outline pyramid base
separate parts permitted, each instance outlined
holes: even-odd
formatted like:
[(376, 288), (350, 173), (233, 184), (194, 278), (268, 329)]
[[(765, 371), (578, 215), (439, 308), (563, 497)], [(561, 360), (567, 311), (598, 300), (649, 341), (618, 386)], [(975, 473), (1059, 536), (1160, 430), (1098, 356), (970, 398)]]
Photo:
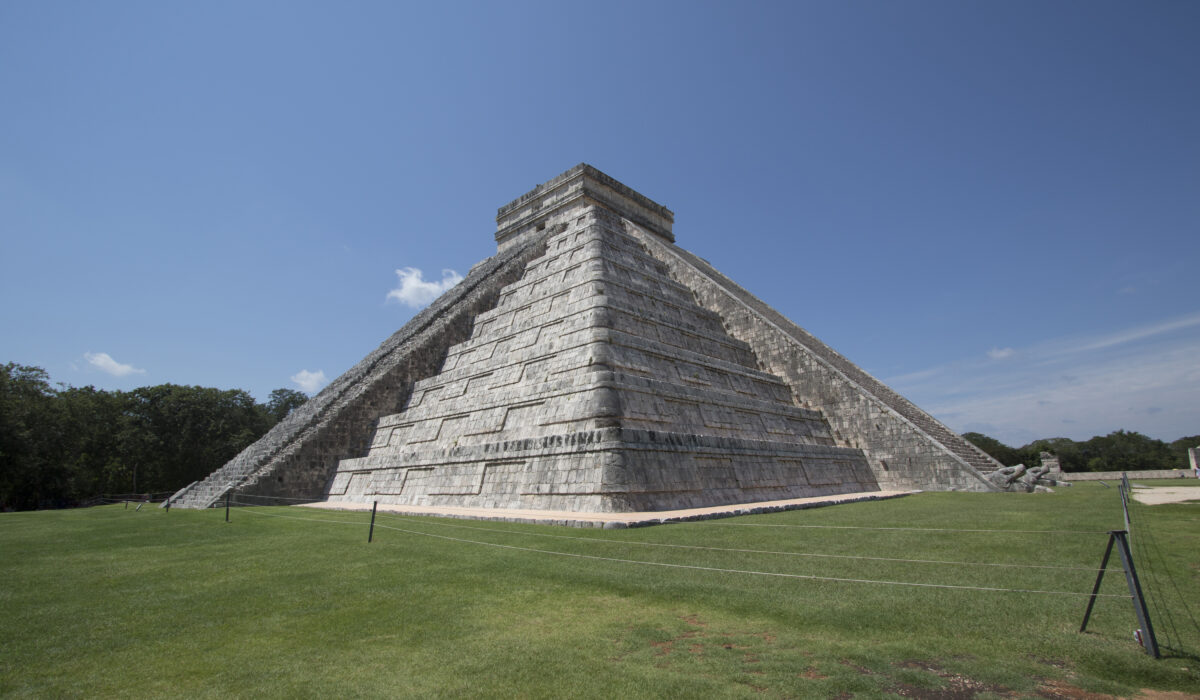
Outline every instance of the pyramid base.
[(620, 428), (604, 428), (567, 434), (442, 449), (415, 450), (343, 460), (327, 492), (328, 501), (433, 507), (522, 509), (582, 512), (637, 512), (709, 507), (880, 490), (861, 450), (842, 447), (765, 441)]
[[(714, 519), (888, 499), (911, 495), (915, 491), (869, 491), (802, 498), (661, 511), (607, 512), (584, 512), (551, 510), (399, 505), (380, 503), (377, 508), (380, 513), (411, 516), (433, 516), (446, 518), (542, 524), (576, 527), (587, 527), (613, 529), (648, 526), (668, 523)], [(343, 501), (324, 501), (297, 506), (317, 509), (363, 511), (371, 510), (374, 504)]]

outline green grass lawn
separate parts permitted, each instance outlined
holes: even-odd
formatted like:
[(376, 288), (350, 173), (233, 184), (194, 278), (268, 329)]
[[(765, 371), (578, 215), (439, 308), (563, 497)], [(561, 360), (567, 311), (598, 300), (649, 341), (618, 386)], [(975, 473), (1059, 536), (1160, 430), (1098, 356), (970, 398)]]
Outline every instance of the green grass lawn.
[[(380, 515), (372, 544), (366, 542), (369, 514), (286, 508), (234, 509), (228, 524), (223, 512), (114, 507), (0, 515), (0, 613), (0, 694), (7, 696), (237, 696), (804, 697), (1082, 697), (1082, 691), (1130, 697), (1147, 688), (1200, 693), (1200, 526), (1195, 503), (1136, 508), (1134, 529), (1153, 536), (1133, 540), (1154, 575), (1154, 625), (1168, 635), (1165, 659), (1148, 658), (1131, 638), (1136, 622), (1128, 598), (1100, 598), (1087, 634), (1077, 632), (1087, 600), (1083, 595), (903, 586), (826, 579), (853, 579), (1076, 593), (1090, 592), (1110, 529), (1123, 526), (1118, 491), (1095, 483), (1082, 483), (1050, 495), (926, 493), (888, 501), (617, 531)], [(1106, 576), (1103, 594), (1125, 595), (1124, 579), (1115, 568)]]

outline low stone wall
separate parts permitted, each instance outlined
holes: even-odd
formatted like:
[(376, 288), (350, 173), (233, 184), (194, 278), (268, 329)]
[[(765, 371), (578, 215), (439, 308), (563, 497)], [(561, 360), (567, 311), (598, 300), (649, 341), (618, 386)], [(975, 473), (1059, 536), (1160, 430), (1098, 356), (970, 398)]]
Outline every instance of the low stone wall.
[(1062, 479), (1069, 482), (1084, 481), (1119, 480), (1123, 474), (1128, 474), (1130, 479), (1161, 479), (1194, 478), (1194, 474), (1189, 470), (1178, 469), (1174, 470), (1153, 470), (1122, 472), (1065, 472), (1060, 475)]

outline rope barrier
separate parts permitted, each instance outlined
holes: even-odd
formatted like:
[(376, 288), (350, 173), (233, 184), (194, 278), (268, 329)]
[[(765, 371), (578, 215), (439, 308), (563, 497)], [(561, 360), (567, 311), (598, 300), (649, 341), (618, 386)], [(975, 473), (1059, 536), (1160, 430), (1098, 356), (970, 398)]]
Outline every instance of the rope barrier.
[(1149, 584), (1146, 599), (1155, 612), (1156, 630), (1164, 637), (1168, 647), (1178, 650), (1183, 650), (1185, 642), (1170, 606), (1165, 599), (1168, 593), (1173, 593), (1177, 601), (1176, 605), (1183, 610), (1187, 622), (1191, 622), (1191, 629), (1200, 634), (1200, 626), (1192, 612), (1188, 597), (1180, 589), (1154, 534), (1154, 529), (1149, 526), (1149, 505), (1132, 498), (1129, 502), (1129, 510), (1137, 515), (1131, 534), (1136, 541), (1135, 560), (1140, 562), (1139, 568), (1148, 574), (1144, 581)]
[[(562, 552), (479, 541), (440, 535), (390, 526), (377, 523), (377, 527), (418, 535), (451, 541), (474, 544), (518, 551), (592, 560), (704, 571), (832, 582), (859, 583), (942, 589), (975, 590), (979, 591), (1078, 596), (1088, 597), (1092, 594), (1070, 591), (1056, 591), (923, 583), (819, 576), (814, 575), (732, 569), (694, 565), (668, 563), (606, 557), (578, 553)], [(1097, 597), (1114, 598), (1129, 598), (1129, 595), (1109, 594), (1096, 594)]]
[[(903, 586), (908, 587), (1076, 596), (1091, 596), (1085, 592), (943, 584), (823, 576), (656, 562), (550, 550), (454, 537), (393, 526), (377, 522), (379, 528), (450, 541), (505, 549), (573, 558), (671, 568), (819, 581)], [(907, 563), (1005, 567), (1098, 571), (1097, 567), (1080, 567), (906, 559), (852, 555), (839, 555), (730, 548), (664, 543), (652, 543), (596, 537), (583, 537), (508, 530), (450, 523), (434, 522), (434, 525), (502, 534), (535, 536), (548, 538), (709, 551), (850, 559)], [(262, 516), (325, 523), (362, 525), (363, 521), (351, 521), (322, 518), (302, 517), (260, 512), (259, 508), (275, 507), (234, 500), (235, 504), (246, 507), (240, 511)], [(949, 532), (959, 531), (952, 529), (896, 528), (875, 528), (843, 526), (827, 526), (836, 529), (888, 529)], [(397, 515), (380, 514), (395, 521), (410, 523), (415, 521)], [(1122, 594), (1097, 594), (1098, 598), (1130, 598)], [(1022, 532), (986, 530), (982, 532)]]
[[(936, 528), (901, 527), (897, 526), (887, 527), (853, 526), (805, 524), (761, 523), (740, 523), (728, 522), (718, 519), (708, 520), (666, 520), (661, 523), (672, 525), (703, 523), (708, 526), (728, 526), (827, 529), (837, 529), (883, 531), (936, 532), (986, 533), (1005, 534), (1042, 534), (1057, 535), (1068, 534), (1107, 535), (1109, 530), (1028, 530), (994, 529)], [(296, 499), (272, 496), (259, 496), (248, 494), (242, 494), (245, 496), (264, 499), (315, 502), (320, 499)]]
[[(970, 562), (912, 559), (850, 555), (733, 548), (622, 540), (597, 537), (583, 537), (531, 532), (526, 532), (439, 522), (433, 522), (432, 524), (444, 527), (540, 537), (595, 542), (602, 542), (655, 547), (674, 548), (738, 553), (761, 554), (804, 557), (842, 559), (904, 563), (995, 567), (1000, 568), (1026, 568), (1099, 572), (1098, 567), (986, 562)], [(387, 514), (387, 517), (411, 523), (415, 521), (398, 516)]]
[[(706, 526), (733, 526), (756, 527), (797, 528), (861, 530), (882, 531), (942, 532), (1016, 534), (1086, 534), (1090, 535), (1101, 534), (1108, 535), (1108, 530), (1095, 531), (1081, 530), (1013, 530), (979, 529), (931, 528), (897, 527), (841, 526), (837, 525), (795, 524), (760, 523), (735, 523), (710, 520), (704, 522)], [(695, 521), (668, 521), (663, 524), (681, 524)]]

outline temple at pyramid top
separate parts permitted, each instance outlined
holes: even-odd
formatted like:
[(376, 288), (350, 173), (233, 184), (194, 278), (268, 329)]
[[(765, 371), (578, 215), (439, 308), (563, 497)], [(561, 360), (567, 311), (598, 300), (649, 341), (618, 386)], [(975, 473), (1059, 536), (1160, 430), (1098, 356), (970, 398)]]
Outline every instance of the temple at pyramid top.
[(558, 218), (590, 205), (599, 205), (671, 242), (675, 240), (672, 231), (674, 213), (590, 165), (581, 163), (498, 209), (496, 240), (500, 250), (543, 231), (551, 218)]
[[(228, 492), (275, 497), (404, 505), (584, 512), (658, 511), (882, 490), (994, 490), (987, 476), (1002, 466), (960, 436), (674, 241), (672, 211), (583, 163), (534, 188), (497, 211), (497, 253), (471, 268), (466, 277), (355, 365), (218, 471), (178, 493), (176, 504), (204, 508)], [(828, 303), (809, 294), (810, 303)]]

